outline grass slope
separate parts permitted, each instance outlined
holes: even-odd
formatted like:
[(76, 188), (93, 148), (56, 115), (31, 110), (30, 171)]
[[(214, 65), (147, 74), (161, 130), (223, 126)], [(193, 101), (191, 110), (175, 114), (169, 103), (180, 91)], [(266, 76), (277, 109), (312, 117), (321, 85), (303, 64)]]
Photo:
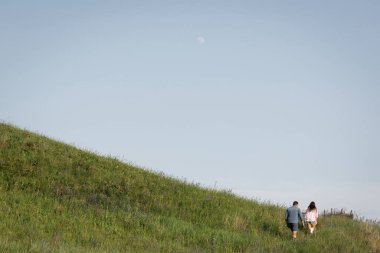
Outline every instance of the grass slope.
[(380, 252), (380, 230), (378, 226), (341, 217), (326, 217), (320, 219), (317, 233), (313, 237), (301, 232), (298, 241), (294, 242), (289, 239), (289, 233), (283, 221), (284, 211), (283, 207), (258, 202), (238, 197), (228, 192), (206, 189), (126, 164), (112, 158), (99, 156), (27, 131), (21, 130), (6, 124), (0, 124), (0, 252), (251, 252)]

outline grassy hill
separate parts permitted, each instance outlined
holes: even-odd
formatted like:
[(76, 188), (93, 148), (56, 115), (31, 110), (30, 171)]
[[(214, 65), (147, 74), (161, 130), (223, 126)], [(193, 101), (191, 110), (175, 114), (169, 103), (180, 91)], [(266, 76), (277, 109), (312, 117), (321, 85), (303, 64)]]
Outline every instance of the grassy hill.
[(112, 158), (99, 156), (27, 131), (0, 123), (0, 252), (208, 252), (380, 252), (380, 226), (373, 225), (339, 216), (320, 218), (316, 235), (308, 236), (301, 231), (298, 240), (294, 242), (290, 240), (290, 234), (283, 221), (284, 207), (261, 203), (235, 196), (228, 192), (207, 189), (159, 174), (135, 167)]

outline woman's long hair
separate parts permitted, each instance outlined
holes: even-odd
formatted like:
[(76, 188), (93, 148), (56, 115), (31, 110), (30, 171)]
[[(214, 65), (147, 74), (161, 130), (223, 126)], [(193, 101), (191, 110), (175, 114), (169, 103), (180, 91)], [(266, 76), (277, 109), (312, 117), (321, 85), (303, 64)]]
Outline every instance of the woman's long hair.
[(315, 202), (313, 200), (308, 207), (309, 210), (315, 210), (316, 208)]

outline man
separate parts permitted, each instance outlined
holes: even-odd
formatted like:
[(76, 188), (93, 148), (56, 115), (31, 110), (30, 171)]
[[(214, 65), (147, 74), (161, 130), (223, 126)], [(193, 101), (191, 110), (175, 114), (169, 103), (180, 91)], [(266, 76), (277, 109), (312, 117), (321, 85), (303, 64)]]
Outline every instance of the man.
[(299, 202), (295, 201), (293, 202), (293, 206), (288, 208), (287, 209), (285, 213), (285, 220), (287, 224), (287, 226), (291, 229), (292, 233), (292, 238), (294, 241), (297, 237), (298, 225), (300, 219), (302, 223), (302, 226), (304, 226), (304, 222), (301, 215), (301, 211), (298, 207), (298, 203)]

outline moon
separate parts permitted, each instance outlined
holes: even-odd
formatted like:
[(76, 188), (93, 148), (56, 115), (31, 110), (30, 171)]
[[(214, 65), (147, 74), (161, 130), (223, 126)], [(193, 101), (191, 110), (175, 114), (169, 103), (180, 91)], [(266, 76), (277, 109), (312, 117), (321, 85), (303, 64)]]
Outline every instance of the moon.
[(204, 44), (205, 42), (205, 38), (202, 36), (198, 36), (196, 39), (199, 45), (200, 44)]

